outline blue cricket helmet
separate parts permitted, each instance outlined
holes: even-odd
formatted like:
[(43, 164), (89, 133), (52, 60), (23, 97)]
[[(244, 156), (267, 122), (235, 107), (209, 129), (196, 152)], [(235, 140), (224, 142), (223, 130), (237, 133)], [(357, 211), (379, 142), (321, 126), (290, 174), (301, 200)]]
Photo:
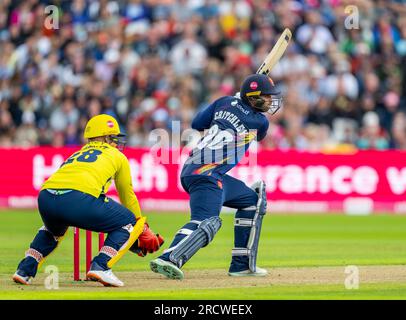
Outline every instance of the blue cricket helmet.
[(262, 74), (252, 74), (246, 78), (241, 86), (240, 93), (242, 100), (250, 105), (256, 110), (260, 112), (269, 112), (273, 114), (278, 111), (281, 106), (282, 102), (281, 92), (278, 87), (276, 87), (272, 79), (266, 75)]

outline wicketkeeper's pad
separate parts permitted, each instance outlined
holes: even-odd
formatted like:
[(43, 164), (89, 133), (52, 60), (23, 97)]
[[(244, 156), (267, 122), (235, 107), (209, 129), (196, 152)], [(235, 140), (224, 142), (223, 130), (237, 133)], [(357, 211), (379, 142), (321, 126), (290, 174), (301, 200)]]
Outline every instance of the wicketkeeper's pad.
[(123, 255), (127, 252), (143, 231), (145, 222), (146, 222), (146, 217), (142, 217), (137, 220), (137, 221), (135, 225), (129, 229), (125, 229), (128, 231), (130, 235), (127, 241), (118, 251), (116, 255), (109, 260), (107, 266), (110, 268), (119, 260), (121, 259)]

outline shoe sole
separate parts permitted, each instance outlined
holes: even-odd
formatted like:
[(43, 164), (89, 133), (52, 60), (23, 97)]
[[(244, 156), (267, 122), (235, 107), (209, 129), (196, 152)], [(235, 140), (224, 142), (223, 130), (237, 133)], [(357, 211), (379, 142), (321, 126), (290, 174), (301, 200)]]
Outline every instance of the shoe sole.
[(150, 267), (153, 272), (161, 274), (165, 276), (170, 279), (178, 280), (182, 280), (184, 277), (183, 272), (175, 267), (169, 264), (164, 263), (160, 261), (151, 261), (150, 263)]
[(121, 286), (106, 282), (107, 281), (102, 280), (102, 278), (101, 277), (97, 275), (92, 273), (88, 273), (86, 277), (86, 280), (90, 281), (94, 281), (99, 282), (105, 286), (106, 287), (121, 287)]
[(25, 285), (29, 285), (30, 283), (26, 281), (22, 278), (16, 275), (14, 275), (13, 278), (12, 278), (15, 283)]
[(230, 276), (237, 277), (264, 277), (268, 275), (268, 273), (230, 273), (229, 271), (228, 275)]

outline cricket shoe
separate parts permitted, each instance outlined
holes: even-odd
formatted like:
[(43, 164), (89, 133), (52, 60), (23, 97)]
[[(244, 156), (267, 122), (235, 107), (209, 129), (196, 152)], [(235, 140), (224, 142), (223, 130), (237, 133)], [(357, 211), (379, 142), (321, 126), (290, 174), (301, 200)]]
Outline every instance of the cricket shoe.
[(86, 277), (88, 280), (95, 281), (102, 283), (104, 286), (109, 287), (120, 287), (124, 286), (124, 283), (115, 276), (111, 269), (107, 269), (109, 270), (91, 270), (87, 273)]
[(228, 272), (228, 275), (231, 276), (240, 277), (259, 276), (265, 276), (268, 274), (267, 270), (259, 267), (256, 267), (255, 273), (254, 271), (253, 273), (250, 269), (236, 272)]
[(32, 277), (30, 276), (25, 275), (25, 274), (23, 271), (19, 270), (17, 270), (13, 276), (13, 281), (19, 284), (27, 285), (31, 284)]
[(167, 277), (167, 278), (174, 279), (183, 280), (184, 276), (183, 272), (174, 264), (168, 261), (158, 258), (153, 260), (150, 263), (150, 267), (153, 272), (161, 274)]

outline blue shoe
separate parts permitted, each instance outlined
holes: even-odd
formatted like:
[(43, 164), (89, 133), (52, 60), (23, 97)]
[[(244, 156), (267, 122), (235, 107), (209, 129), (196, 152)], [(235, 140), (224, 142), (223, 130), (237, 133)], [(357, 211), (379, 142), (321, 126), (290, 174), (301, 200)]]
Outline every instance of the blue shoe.
[(161, 274), (165, 276), (170, 279), (176, 279), (181, 280), (185, 277), (183, 273), (177, 266), (170, 262), (159, 258), (155, 259), (150, 262), (150, 267), (153, 272)]

